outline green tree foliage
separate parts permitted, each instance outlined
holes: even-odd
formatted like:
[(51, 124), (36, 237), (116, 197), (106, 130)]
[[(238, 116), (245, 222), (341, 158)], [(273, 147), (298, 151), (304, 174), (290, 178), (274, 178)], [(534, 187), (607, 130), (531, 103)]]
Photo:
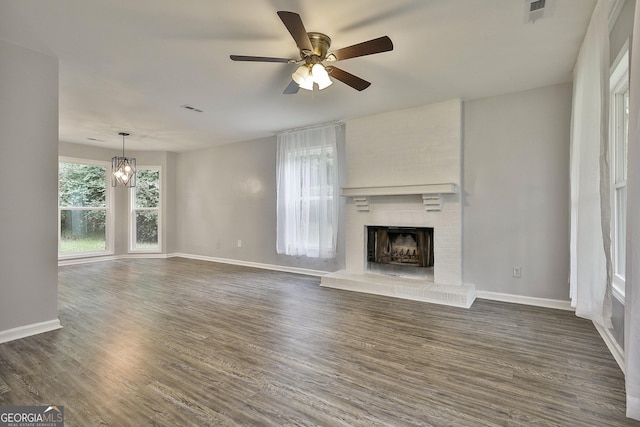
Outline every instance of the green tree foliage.
[[(72, 240), (94, 236), (104, 239), (106, 223), (106, 212), (102, 210), (79, 210), (64, 209), (65, 207), (106, 208), (107, 174), (107, 167), (73, 163), (59, 162), (59, 205), (62, 209), (60, 217), (61, 223), (62, 238)], [(136, 173), (135, 202), (135, 208), (159, 208), (160, 186), (160, 170), (148, 169), (139, 169)], [(154, 210), (150, 211), (141, 210), (136, 212), (136, 243), (158, 244), (158, 212)]]
[[(87, 165), (83, 164), (59, 162), (59, 207), (106, 207), (106, 168), (102, 166)], [(60, 215), (62, 235), (64, 239), (72, 239), (78, 236), (104, 235), (105, 231), (106, 221), (104, 210), (90, 210), (84, 211), (62, 210)]]
[(159, 170), (145, 169), (137, 170), (136, 177), (136, 207), (140, 208), (149, 207), (158, 207), (159, 199)]
[(72, 163), (59, 162), (59, 206), (64, 207), (106, 207), (106, 168), (101, 166), (96, 166)]

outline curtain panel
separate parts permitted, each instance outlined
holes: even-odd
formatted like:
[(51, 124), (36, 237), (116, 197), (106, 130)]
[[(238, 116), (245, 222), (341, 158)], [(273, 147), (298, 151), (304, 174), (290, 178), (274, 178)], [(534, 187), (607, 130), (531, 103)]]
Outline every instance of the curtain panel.
[(571, 187), (570, 266), (570, 290), (571, 302), (578, 316), (589, 319), (607, 328), (611, 327), (611, 248), (610, 225), (611, 219), (610, 206), (608, 144), (609, 96), (609, 40), (608, 17), (612, 0), (599, 0), (595, 8), (574, 69), (574, 89), (571, 130), (571, 163), (570, 167)]
[(338, 225), (338, 209), (339, 201), (337, 141), (341, 125), (331, 125), (304, 130), (287, 132), (277, 135), (277, 253), (289, 255), (325, 258), (335, 258), (336, 252)]

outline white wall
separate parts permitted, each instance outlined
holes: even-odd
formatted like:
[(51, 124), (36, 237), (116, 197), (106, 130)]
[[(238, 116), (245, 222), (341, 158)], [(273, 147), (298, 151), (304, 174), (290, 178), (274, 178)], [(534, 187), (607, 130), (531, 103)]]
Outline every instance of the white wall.
[(346, 131), (347, 187), (417, 185), (429, 183), (452, 183), (459, 184), (461, 175), (460, 171), (461, 110), (461, 100), (450, 100), (444, 102), (357, 118), (347, 122)]
[(2, 164), (0, 174), (0, 341), (7, 331), (45, 322), (51, 325), (57, 324), (57, 164), (58, 112), (58, 61), (54, 58), (0, 41), (0, 146), (2, 150)]
[[(461, 179), (461, 164), (462, 102), (458, 99), (434, 104), (368, 116), (348, 121), (346, 128), (346, 145), (347, 187), (397, 186), (452, 183), (459, 187)], [(359, 212), (352, 201), (347, 204), (346, 227), (346, 269), (349, 273), (361, 275), (365, 273), (365, 227), (369, 225), (423, 227), (434, 227), (434, 282), (440, 284), (461, 284), (462, 230), (460, 194), (450, 194), (443, 197), (442, 211), (426, 212), (420, 195), (405, 197), (390, 196), (369, 198), (370, 212)]]
[[(466, 102), (464, 106), (463, 169), (463, 282), (476, 285), (477, 290), (562, 300), (568, 300), (569, 250), (569, 145), (572, 88), (569, 83), (511, 94)], [(522, 278), (512, 278), (513, 266), (521, 267)]]
[[(228, 259), (273, 265), (331, 271), (339, 269), (344, 263), (344, 245), (340, 236), (338, 244), (338, 254), (336, 260), (322, 260), (311, 258), (280, 255), (276, 254), (276, 137), (225, 145), (204, 150), (181, 153), (177, 155), (177, 242), (178, 252), (198, 256)], [(242, 240), (242, 248), (237, 247), (237, 240)]]

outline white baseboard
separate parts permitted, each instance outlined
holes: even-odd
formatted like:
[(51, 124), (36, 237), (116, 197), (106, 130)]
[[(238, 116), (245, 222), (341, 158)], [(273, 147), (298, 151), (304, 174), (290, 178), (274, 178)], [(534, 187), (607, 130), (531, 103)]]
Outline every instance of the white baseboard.
[(619, 345), (609, 330), (607, 330), (595, 322), (593, 324), (608, 348), (610, 352), (618, 364), (623, 373), (625, 373), (625, 366), (624, 351)]
[(321, 277), (330, 273), (331, 272), (303, 268), (283, 266), (232, 259), (205, 256), (180, 253), (176, 253), (171, 256), (213, 262), (236, 265), (270, 270)]
[(505, 302), (520, 304), (543, 307), (571, 311), (575, 311), (573, 307), (571, 307), (569, 300), (558, 300), (525, 296), (501, 293), (486, 291), (476, 290), (476, 298)]
[(3, 331), (0, 331), (0, 343), (3, 343), (15, 340), (62, 328), (59, 319), (43, 322), (23, 326)]
[(111, 261), (119, 259), (119, 257), (114, 255), (108, 255), (106, 256), (89, 257), (81, 258), (76, 258), (64, 259), (58, 260), (58, 266), (76, 265), (83, 264), (99, 262), (107, 261)]
[(62, 259), (58, 261), (58, 266), (76, 265), (83, 264), (107, 261), (111, 261), (125, 259), (165, 259), (178, 256), (177, 254), (148, 253), (129, 253), (131, 254), (119, 255), (113, 255), (90, 257), (78, 258)]

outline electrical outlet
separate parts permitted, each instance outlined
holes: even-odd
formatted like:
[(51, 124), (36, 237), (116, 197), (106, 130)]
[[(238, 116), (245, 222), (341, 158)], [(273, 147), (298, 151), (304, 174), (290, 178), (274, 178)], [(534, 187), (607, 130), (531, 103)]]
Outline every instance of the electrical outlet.
[(513, 270), (513, 277), (516, 278), (521, 278), (521, 267), (514, 267)]
[(237, 240), (237, 247), (240, 248), (242, 247), (242, 240), (238, 239), (240, 240)]

